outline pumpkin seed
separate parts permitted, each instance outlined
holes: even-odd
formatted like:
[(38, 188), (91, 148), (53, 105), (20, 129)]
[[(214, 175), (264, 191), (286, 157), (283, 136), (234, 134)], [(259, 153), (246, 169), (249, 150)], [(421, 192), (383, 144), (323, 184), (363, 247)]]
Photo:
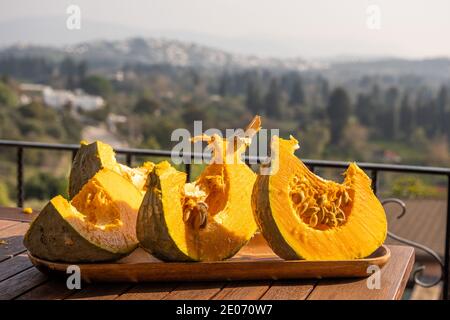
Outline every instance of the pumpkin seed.
[(199, 217), (199, 221), (198, 228), (200, 229), (204, 229), (206, 227), (207, 223), (207, 214), (200, 213), (198, 216)]
[(317, 207), (310, 207), (304, 212), (303, 216), (306, 218), (310, 217), (313, 214), (317, 214), (317, 213), (320, 209)]
[(183, 222), (188, 222), (190, 219), (192, 210), (188, 209), (186, 209), (185, 211), (184, 209), (183, 216)]
[(297, 192), (295, 192), (291, 194), (292, 201), (296, 204), (300, 204), (302, 201), (300, 194)]
[(346, 218), (344, 211), (340, 208), (338, 208), (338, 210), (336, 214), (336, 218), (342, 219), (345, 220)]
[(346, 204), (347, 206), (348, 202), (352, 201), (351, 200), (350, 197), (347, 191), (344, 191), (343, 196), (344, 194), (344, 198), (343, 201), (344, 199), (344, 204)]
[(311, 215), (309, 222), (309, 224), (311, 227), (315, 227), (316, 226), (318, 222), (318, 218), (316, 214), (312, 214), (314, 215)]
[(341, 205), (342, 201), (342, 197), (340, 195), (337, 199), (336, 203), (336, 207), (338, 207), (338, 209)]
[(324, 208), (319, 208), (319, 211), (317, 213), (318, 223), (320, 224), (324, 219), (326, 215), (324, 211)]
[(199, 202), (197, 205), (197, 207), (199, 211), (200, 221), (199, 228), (203, 229), (204, 228), (205, 228), (207, 224), (208, 210), (208, 205), (204, 202)]
[(300, 209), (299, 214), (302, 215), (308, 208), (308, 203), (303, 203), (300, 207)]
[(192, 198), (185, 198), (183, 208), (183, 222), (189, 223), (196, 229), (201, 229), (206, 227), (208, 218), (208, 206), (205, 202), (201, 201), (196, 201)]
[(351, 201), (351, 199), (346, 186), (342, 186), (331, 184), (330, 187), (323, 185), (311, 185), (309, 181), (304, 177), (294, 176), (289, 184), (290, 190), (290, 198), (297, 215), (313, 228), (320, 225), (334, 227), (344, 224), (347, 219), (342, 207), (346, 205)]
[(300, 191), (299, 194), (301, 203), (302, 202), (305, 200), (305, 195), (303, 191)]
[(333, 227), (336, 227), (337, 225), (337, 221), (335, 217), (333, 216), (330, 220), (331, 223)]

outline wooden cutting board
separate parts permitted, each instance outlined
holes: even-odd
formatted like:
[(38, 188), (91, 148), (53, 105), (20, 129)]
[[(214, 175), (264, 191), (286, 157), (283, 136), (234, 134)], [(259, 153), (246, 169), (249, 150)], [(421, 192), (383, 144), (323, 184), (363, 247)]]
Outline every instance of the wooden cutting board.
[[(140, 248), (136, 250), (130, 255), (116, 262), (111, 263), (79, 264), (82, 279), (87, 282), (141, 282), (164, 281), (197, 281), (228, 280), (299, 279), (349, 277), (366, 277), (373, 273), (368, 271), (368, 267), (375, 265), (381, 267), (386, 264), (390, 257), (390, 250), (385, 246), (381, 246), (370, 256), (364, 259), (336, 261), (328, 261), (284, 260), (275, 255), (262, 237), (258, 235), (253, 238), (236, 256), (226, 261), (214, 262), (162, 262)], [(67, 276), (66, 271), (69, 264), (42, 260), (29, 254), (32, 263), (41, 271), (47, 273), (55, 273)]]

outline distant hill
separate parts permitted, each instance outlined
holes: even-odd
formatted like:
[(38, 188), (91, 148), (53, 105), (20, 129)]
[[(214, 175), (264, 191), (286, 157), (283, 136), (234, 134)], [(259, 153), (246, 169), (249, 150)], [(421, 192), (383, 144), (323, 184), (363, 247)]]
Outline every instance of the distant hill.
[(13, 20), (0, 21), (0, 48), (18, 43), (24, 43), (55, 46), (71, 45), (83, 42), (88, 42), (99, 39), (115, 40), (129, 38), (129, 37), (145, 35), (141, 30), (114, 23), (100, 22), (87, 19), (83, 19), (80, 30), (73, 31), (66, 29), (66, 15), (58, 16), (26, 17), (13, 19)]
[(0, 51), (0, 58), (11, 57), (44, 57), (54, 60), (62, 60), (66, 55), (78, 60), (86, 60), (91, 66), (100, 66), (119, 67), (126, 64), (142, 64), (146, 65), (165, 64), (176, 66), (186, 66), (208, 68), (235, 69), (260, 67), (274, 69), (304, 70), (319, 67), (300, 58), (292, 59), (265, 58), (236, 54), (196, 44), (172, 40), (149, 38), (132, 38), (124, 40), (83, 42), (75, 45), (60, 47), (19, 44), (8, 47)]
[(418, 60), (412, 60), (396, 58), (383, 58), (365, 59), (351, 58), (325, 62), (310, 61), (300, 58), (285, 59), (260, 57), (253, 55), (236, 54), (194, 43), (175, 40), (152, 38), (135, 37), (122, 40), (108, 40), (81, 42), (73, 45), (65, 46), (46, 46), (30, 44), (18, 44), (0, 49), (0, 60), (9, 57), (41, 57), (55, 61), (59, 61), (68, 56), (76, 60), (86, 60), (91, 68), (100, 68), (108, 70), (116, 70), (125, 65), (157, 65), (165, 64), (175, 66), (229, 70), (236, 70), (252, 68), (261, 68), (273, 70), (285, 70), (317, 72), (335, 79), (344, 80), (353, 79), (368, 75), (382, 75), (395, 77), (405, 75), (415, 75), (422, 78), (448, 81), (450, 77), (450, 58), (441, 58)]
[(418, 60), (414, 60), (394, 58), (383, 58), (374, 60), (362, 61), (354, 60), (332, 63), (329, 69), (330, 74), (340, 77), (350, 74), (354, 77), (370, 75), (398, 76), (405, 75), (415, 75), (427, 78), (432, 78), (444, 80), (450, 80), (450, 58), (438, 58)]

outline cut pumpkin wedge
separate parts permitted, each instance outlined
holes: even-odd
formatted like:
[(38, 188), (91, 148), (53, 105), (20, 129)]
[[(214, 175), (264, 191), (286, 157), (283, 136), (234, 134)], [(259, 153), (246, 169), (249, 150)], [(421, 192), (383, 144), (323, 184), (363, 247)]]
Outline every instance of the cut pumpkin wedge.
[(260, 229), (274, 252), (285, 259), (330, 260), (340, 260), (361, 258), (369, 256), (384, 242), (387, 232), (387, 223), (384, 209), (372, 190), (370, 178), (354, 163), (350, 164), (345, 173), (345, 178), (342, 184), (323, 179), (310, 171), (303, 162), (293, 154), (299, 143), (293, 138), (285, 140), (275, 136), (272, 141), (272, 154), (270, 166), (272, 170), (259, 175), (255, 184), (252, 196), (252, 204), (256, 220)]
[(37, 257), (52, 261), (60, 261), (73, 263), (84, 262), (98, 262), (118, 259), (128, 254), (137, 247), (136, 227), (137, 213), (143, 197), (142, 193), (135, 186), (122, 176), (108, 169), (101, 169), (86, 183), (78, 194), (69, 202), (61, 196), (57, 196), (50, 200), (30, 226), (24, 238), (24, 244), (31, 254)]
[(97, 172), (103, 168), (106, 168), (119, 174), (131, 182), (145, 194), (146, 179), (149, 173), (153, 168), (154, 164), (151, 162), (145, 162), (142, 166), (135, 168), (131, 168), (116, 161), (115, 153), (112, 147), (109, 145), (100, 141), (96, 141), (89, 144), (83, 141), (74, 159), (70, 173), (69, 184), (69, 197), (73, 198), (81, 189)]
[[(213, 150), (212, 160), (195, 182), (186, 183), (186, 173), (178, 171), (167, 162), (158, 163), (149, 176), (148, 189), (139, 212), (137, 227), (137, 235), (141, 245), (158, 258), (168, 261), (214, 261), (221, 260), (231, 257), (238, 252), (241, 247), (245, 245), (254, 234), (257, 228), (253, 215), (251, 205), (251, 194), (256, 175), (240, 158), (249, 143), (252, 136), (248, 136), (241, 140), (226, 140), (217, 135), (197, 137), (193, 139), (206, 141)], [(256, 117), (246, 132), (256, 132), (260, 127), (260, 119)]]

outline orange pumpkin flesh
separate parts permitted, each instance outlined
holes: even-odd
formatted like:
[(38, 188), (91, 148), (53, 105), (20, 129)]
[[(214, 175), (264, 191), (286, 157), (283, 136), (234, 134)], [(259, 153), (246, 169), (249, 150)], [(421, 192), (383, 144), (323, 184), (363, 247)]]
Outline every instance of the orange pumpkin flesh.
[[(226, 259), (234, 255), (254, 234), (257, 228), (253, 217), (251, 205), (251, 193), (256, 176), (240, 158), (241, 153), (245, 150), (246, 146), (242, 145), (236, 148), (235, 141), (227, 141), (216, 135), (211, 137), (203, 136), (199, 138), (208, 141), (209, 145), (213, 147), (213, 159), (194, 183), (186, 183), (186, 174), (178, 171), (165, 162), (156, 165), (149, 177), (148, 190), (139, 211), (137, 227), (137, 236), (142, 246), (159, 258), (169, 261), (214, 261)], [(259, 129), (259, 121), (256, 128)]]
[(256, 220), (264, 236), (274, 251), (281, 257), (287, 259), (332, 260), (340, 260), (362, 258), (371, 254), (384, 242), (387, 232), (387, 224), (384, 210), (371, 188), (371, 179), (354, 163), (350, 164), (345, 174), (345, 181), (341, 184), (323, 179), (314, 174), (293, 154), (297, 144), (296, 139), (284, 140), (274, 136), (272, 144), (273, 155), (271, 165), (274, 170), (273, 175), (259, 175), (255, 184), (252, 197), (252, 203)]
[(108, 169), (103, 169), (98, 172), (86, 183), (78, 194), (69, 202), (61, 196), (54, 197), (44, 208), (33, 222), (25, 235), (24, 244), (34, 256), (53, 261), (76, 262), (95, 262), (111, 260), (115, 260), (128, 254), (137, 247), (136, 227), (137, 213), (143, 197), (142, 193), (132, 184), (122, 176)]
[(145, 162), (142, 166), (135, 168), (131, 168), (121, 164), (116, 161), (115, 154), (112, 147), (109, 145), (100, 141), (96, 141), (90, 144), (82, 143), (74, 159), (70, 173), (69, 184), (69, 194), (70, 198), (75, 197), (81, 189), (97, 172), (103, 168), (106, 168), (119, 174), (131, 182), (144, 193), (147, 175), (153, 168), (154, 164), (151, 162)]

